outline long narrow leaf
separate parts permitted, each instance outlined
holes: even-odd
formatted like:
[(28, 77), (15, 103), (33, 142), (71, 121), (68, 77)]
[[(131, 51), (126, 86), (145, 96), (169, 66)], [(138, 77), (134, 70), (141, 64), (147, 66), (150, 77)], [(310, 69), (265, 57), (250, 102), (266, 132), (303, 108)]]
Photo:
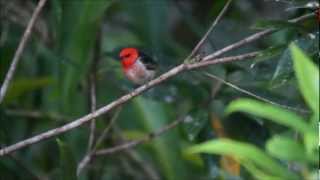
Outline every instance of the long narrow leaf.
[(285, 126), (289, 127), (302, 133), (307, 133), (310, 129), (308, 125), (302, 118), (291, 112), (285, 109), (272, 105), (254, 100), (248, 99), (240, 99), (232, 102), (227, 108), (226, 113), (229, 114), (238, 111), (240, 111), (248, 113), (264, 118), (267, 120), (272, 121)]
[(301, 92), (304, 97), (305, 100), (312, 110), (315, 112), (319, 111), (319, 71), (315, 64), (313, 64), (311, 60), (302, 52), (300, 48), (298, 48), (295, 44), (291, 44), (290, 47), (291, 52), (294, 63), (294, 67), (299, 86)]
[(292, 178), (294, 177), (289, 171), (274, 160), (261, 150), (251, 144), (243, 143), (227, 139), (222, 139), (220, 140), (216, 140), (208, 141), (204, 143), (197, 145), (193, 146), (186, 151), (189, 153), (209, 153), (214, 154), (234, 156), (235, 158), (239, 159), (241, 163), (249, 161), (256, 165), (258, 168), (263, 170), (269, 174), (275, 176), (286, 178)]

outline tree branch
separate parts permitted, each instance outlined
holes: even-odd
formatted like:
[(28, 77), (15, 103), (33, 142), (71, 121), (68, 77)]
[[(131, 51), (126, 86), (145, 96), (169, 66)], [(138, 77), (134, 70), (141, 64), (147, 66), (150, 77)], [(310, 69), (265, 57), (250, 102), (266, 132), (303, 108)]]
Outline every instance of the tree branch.
[(84, 157), (79, 163), (77, 169), (77, 176), (79, 176), (82, 171), (87, 165), (87, 164), (91, 162), (93, 155), (97, 150), (98, 147), (100, 146), (107, 136), (109, 131), (110, 131), (115, 121), (118, 117), (122, 109), (120, 106), (116, 111), (114, 115), (112, 117), (109, 123), (97, 140), (94, 146), (93, 145), (91, 150), (90, 148), (90, 152), (89, 150)]
[(164, 133), (180, 124), (180, 123), (184, 121), (184, 118), (179, 118), (168, 125), (167, 125), (155, 132), (152, 132), (140, 139), (132, 141), (127, 142), (123, 144), (113, 147), (96, 151), (95, 155), (105, 155), (114, 153), (129, 149), (143, 143), (148, 142), (157, 137), (158, 137)]
[(232, 0), (228, 0), (228, 1), (220, 12), (219, 14), (214, 21), (208, 30), (202, 38), (195, 47), (192, 51), (190, 55), (189, 55), (187, 59), (189, 59), (193, 57), (198, 51), (202, 46), (208, 38), (208, 36), (209, 36), (216, 25), (221, 19), (224, 14), (228, 8)]
[(45, 4), (47, 0), (40, 0), (32, 16), (24, 33), (22, 38), (14, 55), (12, 62), (8, 71), (6, 75), (0, 90), (0, 104), (2, 103), (10, 83), (10, 82), (12, 79), (15, 72), (16, 68), (21, 56), (27, 42), (30, 36), (34, 25), (36, 20)]
[[(89, 83), (89, 92), (91, 108), (91, 112), (93, 112), (95, 111), (97, 106), (96, 99), (97, 79), (97, 66), (98, 66), (101, 48), (101, 28), (99, 28), (98, 32), (97, 32), (95, 44), (94, 52), (92, 60), (91, 68), (91, 72), (89, 74), (89, 79), (88, 77)], [(94, 119), (91, 121), (90, 128), (90, 133), (88, 143), (88, 152), (90, 152), (93, 146), (95, 141), (96, 123), (96, 119)]]
[[(137, 88), (131, 92), (110, 103), (107, 105), (102, 107), (96, 111), (86, 115), (67, 124), (61, 127), (56, 128), (24, 140), (17, 143), (4, 148), (0, 149), (0, 156), (5, 155), (22, 148), (26, 147), (44, 140), (58, 135), (71, 130), (80, 126), (88, 122), (92, 119), (98, 117), (103, 114), (106, 113), (124, 103), (125, 103), (134, 97), (139, 95), (145, 91), (182, 72), (185, 71), (202, 67), (209, 65), (218, 64), (222, 63), (235, 61), (242, 60), (249, 57), (251, 58), (257, 54), (248, 53), (246, 56), (242, 55), (238, 56), (215, 59), (218, 56), (233, 49), (237, 48), (255, 40), (259, 39), (275, 31), (272, 28), (271, 30), (267, 30), (257, 33), (237, 42), (203, 58), (201, 62), (191, 64), (185, 63), (179, 65), (175, 67), (151, 81)], [(307, 15), (296, 19), (294, 22), (306, 19), (307, 18), (312, 16)], [(128, 146), (133, 146), (139, 142), (133, 142)], [(201, 63), (209, 63), (206, 65)], [(139, 141), (145, 141), (144, 139)]]
[[(234, 49), (236, 49), (244, 45), (252, 42), (262, 38), (277, 31), (277, 29), (270, 28), (265, 30), (264, 30), (247, 37), (237, 42), (223, 48), (210, 55), (209, 55), (204, 58), (203, 57), (203, 61), (208, 61), (215, 58), (220, 56), (221, 55)], [(305, 20), (311, 17), (315, 17), (313, 13), (310, 13), (305, 15), (288, 21), (288, 22), (293, 23), (294, 23)]]

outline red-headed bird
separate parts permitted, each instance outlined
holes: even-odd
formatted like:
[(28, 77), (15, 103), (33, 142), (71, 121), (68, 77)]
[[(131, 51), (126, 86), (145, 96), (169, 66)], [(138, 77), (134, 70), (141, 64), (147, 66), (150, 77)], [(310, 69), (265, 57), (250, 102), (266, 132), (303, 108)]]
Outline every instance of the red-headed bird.
[(140, 85), (145, 83), (153, 79), (156, 73), (157, 65), (153, 59), (144, 53), (135, 48), (127, 47), (129, 48), (123, 48), (120, 52), (119, 56), (121, 61), (123, 71), (127, 78), (135, 84), (139, 84)]

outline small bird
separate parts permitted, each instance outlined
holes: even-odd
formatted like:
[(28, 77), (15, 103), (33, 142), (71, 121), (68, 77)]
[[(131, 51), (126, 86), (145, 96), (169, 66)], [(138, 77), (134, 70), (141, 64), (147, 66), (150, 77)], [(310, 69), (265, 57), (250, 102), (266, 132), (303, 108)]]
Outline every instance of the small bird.
[(155, 76), (157, 68), (157, 65), (155, 61), (149, 56), (137, 49), (138, 48), (126, 47), (128, 48), (123, 48), (120, 52), (119, 56), (121, 61), (123, 71), (127, 78), (135, 84), (140, 85), (145, 83), (151, 80)]

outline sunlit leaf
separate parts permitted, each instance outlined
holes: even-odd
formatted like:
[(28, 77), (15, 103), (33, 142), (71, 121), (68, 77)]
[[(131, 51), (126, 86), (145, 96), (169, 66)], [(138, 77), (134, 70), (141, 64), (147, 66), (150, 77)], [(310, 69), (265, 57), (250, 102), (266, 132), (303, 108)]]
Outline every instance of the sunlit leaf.
[(280, 177), (293, 178), (295, 177), (285, 168), (278, 163), (264, 152), (253, 145), (247, 143), (243, 143), (227, 139), (221, 139), (217, 140), (208, 141), (204, 143), (193, 146), (186, 150), (189, 153), (209, 153), (223, 155), (227, 155), (232, 156), (238, 159), (241, 163), (247, 161), (251, 162), (258, 168), (266, 172), (271, 175)]
[(264, 171), (255, 166), (251, 161), (245, 161), (244, 160), (243, 165), (253, 176), (254, 177), (257, 179), (275, 180), (283, 180), (283, 177), (279, 177), (272, 175), (268, 174)]
[(315, 112), (319, 111), (319, 71), (315, 64), (299, 49), (296, 45), (292, 44), (290, 47), (291, 52), (294, 63), (294, 67), (299, 86), (301, 92), (305, 100), (311, 109)]
[(282, 160), (295, 161), (293, 160), (300, 161), (305, 161), (306, 159), (305, 153), (304, 151), (303, 144), (301, 143), (299, 143), (292, 138), (285, 137), (283, 136), (275, 136), (267, 142), (266, 148), (269, 153), (275, 157), (276, 157)]
[(304, 139), (304, 140), (306, 151), (307, 156), (308, 160), (316, 164), (317, 163), (319, 163), (319, 141), (318, 132), (315, 130), (314, 130), (307, 133), (305, 134)]
[(289, 127), (302, 133), (307, 133), (310, 129), (308, 125), (302, 118), (291, 112), (285, 109), (269, 104), (260, 102), (255, 100), (247, 99), (239, 99), (230, 103), (230, 104), (227, 108), (226, 113), (229, 114), (238, 111), (249, 113), (253, 115), (261, 117), (265, 120), (273, 121), (273, 122)]

